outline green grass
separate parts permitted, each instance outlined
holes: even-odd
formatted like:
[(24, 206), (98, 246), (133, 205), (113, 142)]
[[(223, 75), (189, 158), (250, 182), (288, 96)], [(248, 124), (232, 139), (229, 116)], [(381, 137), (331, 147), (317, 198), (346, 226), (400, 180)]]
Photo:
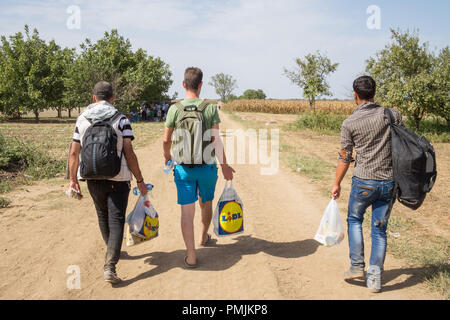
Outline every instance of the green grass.
[(298, 120), (288, 126), (288, 129), (293, 130), (302, 130), (309, 129), (322, 134), (339, 135), (343, 121), (348, 117), (347, 115), (333, 114), (317, 113), (313, 113), (308, 112), (300, 114), (300, 115)]
[(308, 177), (314, 180), (324, 180), (328, 179), (330, 174), (333, 174), (333, 169), (334, 167), (330, 164), (322, 160), (315, 157), (306, 156), (294, 151), (291, 146), (282, 145), (281, 151), (282, 153), (282, 158), (286, 163), (289, 168), (296, 172), (300, 169), (299, 173)]
[[(421, 121), (418, 131), (412, 130), (419, 134), (425, 136), (429, 140), (435, 143), (450, 143), (450, 124), (443, 119), (437, 118), (429, 118)], [(405, 124), (410, 129), (414, 128), (413, 122), (409, 120), (405, 120)]]
[(0, 197), (0, 208), (4, 208), (8, 207), (9, 203), (10, 205), (10, 200), (6, 198), (2, 197)]
[[(27, 145), (19, 140), (11, 138), (4, 138), (0, 133), (0, 169), (9, 172), (23, 171), (24, 173), (33, 177), (33, 179), (41, 179), (54, 177), (56, 173), (63, 172), (65, 168), (65, 162), (61, 160), (55, 159), (43, 151), (46, 149), (41, 149), (34, 146)], [(8, 185), (2, 182), (2, 189), (8, 189)]]
[[(340, 133), (343, 121), (348, 117), (348, 115), (305, 112), (299, 115), (299, 119), (293, 123), (289, 124), (286, 129), (295, 131), (296, 130), (311, 130), (319, 134), (340, 135)], [(425, 119), (421, 122), (419, 130), (414, 130), (414, 125), (410, 120), (405, 120), (405, 124), (406, 126), (420, 135), (424, 135), (427, 139), (434, 143), (450, 143), (450, 125), (445, 120), (437, 118), (428, 118), (430, 119)]]
[(11, 184), (8, 182), (2, 182), (4, 181), (0, 182), (0, 194), (6, 193), (10, 191), (12, 188)]

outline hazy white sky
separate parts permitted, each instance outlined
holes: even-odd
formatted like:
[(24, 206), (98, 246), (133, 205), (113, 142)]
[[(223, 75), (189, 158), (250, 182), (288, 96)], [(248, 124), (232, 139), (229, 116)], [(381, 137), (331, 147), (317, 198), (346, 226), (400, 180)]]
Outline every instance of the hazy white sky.
[[(334, 98), (347, 98), (353, 79), (365, 70), (365, 60), (383, 48), (390, 40), (390, 28), (419, 29), (420, 40), (428, 42), (431, 50), (437, 50), (449, 44), (450, 24), (448, 17), (450, 10), (450, 0), (421, 1), (405, 0), (390, 1), (386, 0), (277, 0), (149, 0), (97, 0), (93, 1), (71, 0), (58, 1), (52, 0), (19, 1), (1, 0), (0, 5), (0, 35), (9, 35), (22, 30), (25, 24), (36, 27), (44, 39), (54, 39), (62, 46), (76, 47), (85, 39), (98, 40), (105, 32), (117, 27), (120, 34), (130, 39), (135, 49), (141, 47), (152, 55), (160, 57), (169, 64), (173, 74), (174, 83), (169, 93), (179, 92), (182, 97), (181, 83), (185, 67), (197, 66), (203, 69), (205, 75), (203, 96), (210, 98), (217, 97), (212, 87), (207, 84), (211, 76), (221, 72), (230, 74), (237, 80), (238, 88), (234, 94), (240, 95), (247, 89), (263, 89), (269, 98), (302, 98), (302, 92), (283, 75), (283, 67), (291, 68), (295, 66), (294, 59), (319, 50), (329, 56), (333, 62), (339, 62), (338, 71), (328, 78)], [(366, 12), (370, 4), (380, 7), (381, 29), (368, 29), (367, 21), (371, 15)], [(69, 29), (66, 22), (70, 16), (66, 9), (74, 5), (80, 9), (81, 24), (79, 29)]]

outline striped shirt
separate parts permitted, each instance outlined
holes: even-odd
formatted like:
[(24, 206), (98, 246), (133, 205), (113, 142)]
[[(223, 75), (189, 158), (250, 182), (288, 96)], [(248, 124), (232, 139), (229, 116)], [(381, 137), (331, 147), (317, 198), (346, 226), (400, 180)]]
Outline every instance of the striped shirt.
[[(123, 138), (128, 138), (134, 141), (134, 137), (130, 121), (124, 116), (120, 119), (119, 126), (119, 131), (122, 135)], [(75, 130), (73, 137), (73, 141), (76, 142), (81, 143), (81, 138), (80, 132), (78, 126), (77, 127), (76, 125)]]
[[(344, 121), (341, 131), (341, 150), (338, 156), (339, 160), (348, 163), (355, 162), (354, 176), (361, 179), (374, 180), (393, 180), (390, 128), (390, 124), (384, 113), (384, 108), (375, 103), (369, 102), (360, 105), (356, 108), (351, 116)], [(400, 113), (395, 109), (391, 109), (397, 124), (402, 124), (402, 118)], [(353, 152), (354, 148), (356, 153), (356, 159), (353, 158)]]

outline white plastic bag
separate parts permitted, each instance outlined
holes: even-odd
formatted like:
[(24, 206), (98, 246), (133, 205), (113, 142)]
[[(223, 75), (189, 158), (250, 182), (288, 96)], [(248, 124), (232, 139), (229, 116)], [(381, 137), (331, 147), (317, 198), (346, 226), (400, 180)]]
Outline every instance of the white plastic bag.
[(148, 195), (144, 196), (140, 196), (133, 211), (129, 214), (126, 220), (128, 227), (126, 233), (127, 245), (129, 246), (140, 243), (142, 242), (135, 238), (139, 238), (145, 241), (156, 238), (159, 233), (159, 217), (156, 211), (153, 206), (149, 200)]
[(339, 210), (338, 205), (336, 200), (332, 199), (325, 210), (318, 230), (314, 238), (315, 240), (324, 245), (330, 247), (340, 243), (344, 238), (344, 230), (342, 224)]
[(225, 187), (216, 207), (213, 218), (213, 222), (214, 230), (215, 234), (219, 237), (234, 235), (244, 232), (244, 226), (243, 203), (234, 188), (232, 181), (228, 187), (228, 182), (227, 180)]

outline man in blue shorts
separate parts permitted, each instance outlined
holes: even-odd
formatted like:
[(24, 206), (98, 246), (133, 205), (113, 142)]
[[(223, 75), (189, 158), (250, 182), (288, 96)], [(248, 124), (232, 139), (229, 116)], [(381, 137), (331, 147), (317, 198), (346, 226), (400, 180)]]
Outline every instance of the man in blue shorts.
[(186, 99), (170, 107), (166, 118), (164, 140), (163, 146), (164, 150), (165, 163), (173, 159), (177, 164), (174, 169), (174, 177), (177, 188), (178, 202), (181, 207), (181, 225), (183, 237), (187, 248), (187, 255), (184, 261), (186, 267), (194, 268), (197, 264), (194, 235), (194, 226), (195, 202), (200, 199), (200, 204), (202, 215), (202, 233), (200, 245), (207, 245), (211, 238), (208, 232), (212, 218), (212, 202), (214, 198), (215, 188), (218, 177), (217, 173), (216, 154), (219, 159), (223, 175), (226, 180), (233, 180), (234, 169), (227, 164), (225, 153), (219, 133), (220, 118), (216, 106), (199, 98), (202, 86), (203, 72), (198, 68), (187, 68), (182, 86), (186, 89)]

